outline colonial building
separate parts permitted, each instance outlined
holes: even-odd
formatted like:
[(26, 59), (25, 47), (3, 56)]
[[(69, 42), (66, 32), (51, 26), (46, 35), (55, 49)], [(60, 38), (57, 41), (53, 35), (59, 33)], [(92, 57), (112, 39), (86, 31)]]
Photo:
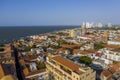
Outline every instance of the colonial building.
[(84, 65), (78, 64), (75, 63), (67, 59), (60, 56), (56, 56), (52, 57), (48, 57), (47, 60), (46, 64), (48, 75), (49, 73), (49, 79), (52, 80), (94, 80), (96, 79), (95, 75), (96, 77), (96, 72), (91, 69), (91, 68)]

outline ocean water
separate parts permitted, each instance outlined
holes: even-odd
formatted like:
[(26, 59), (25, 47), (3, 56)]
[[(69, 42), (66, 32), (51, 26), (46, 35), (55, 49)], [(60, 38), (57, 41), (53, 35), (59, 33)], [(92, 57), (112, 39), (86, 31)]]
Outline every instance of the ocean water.
[(8, 43), (14, 40), (17, 40), (21, 38), (22, 37), (26, 37), (27, 36), (41, 34), (50, 32), (57, 31), (61, 30), (75, 28), (79, 26), (29, 26), (31, 27), (27, 26), (23, 27), (22, 25), (22, 27), (18, 26), (14, 27), (0, 27), (0, 43)]

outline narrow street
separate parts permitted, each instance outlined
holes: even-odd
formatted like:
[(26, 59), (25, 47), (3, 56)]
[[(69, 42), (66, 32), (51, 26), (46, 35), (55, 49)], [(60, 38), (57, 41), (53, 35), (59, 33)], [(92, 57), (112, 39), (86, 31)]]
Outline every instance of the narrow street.
[(18, 49), (13, 46), (15, 45), (11, 45), (12, 50), (13, 48), (13, 52), (15, 59), (15, 63), (17, 76), (18, 80), (25, 80), (25, 78), (23, 74), (23, 72), (21, 66), (19, 62), (18, 53)]

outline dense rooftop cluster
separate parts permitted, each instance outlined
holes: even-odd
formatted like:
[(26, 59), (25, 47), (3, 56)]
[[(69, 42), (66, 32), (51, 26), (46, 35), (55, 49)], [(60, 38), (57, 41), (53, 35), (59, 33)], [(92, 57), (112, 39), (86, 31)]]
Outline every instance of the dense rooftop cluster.
[[(8, 44), (0, 45), (0, 71), (1, 73), (0, 78), (3, 78), (8, 75), (12, 76), (13, 80), (18, 78), (18, 68), (16, 67), (16, 63), (19, 63), (19, 65), (23, 79), (30, 80), (81, 80), (96, 80), (94, 79), (101, 80), (119, 80), (120, 78), (120, 44), (119, 40), (120, 30), (101, 30), (91, 29), (83, 27), (79, 28), (72, 29), (59, 31), (56, 32), (30, 36), (13, 42), (12, 44)], [(16, 48), (18, 52), (16, 54), (14, 49), (15, 47)], [(13, 48), (11, 45), (15, 46)], [(17, 55), (17, 60), (16, 58)]]

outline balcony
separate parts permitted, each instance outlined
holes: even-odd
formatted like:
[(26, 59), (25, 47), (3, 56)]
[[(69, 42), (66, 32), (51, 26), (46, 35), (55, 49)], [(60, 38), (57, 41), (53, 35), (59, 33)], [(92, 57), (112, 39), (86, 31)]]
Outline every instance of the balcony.
[(54, 68), (55, 72), (56, 72), (60, 75), (63, 76), (64, 75), (61, 71), (56, 68)]
[(71, 71), (67, 69), (62, 66), (60, 66), (60, 70), (61, 69), (71, 75)]
[[(58, 65), (54, 65), (54, 64), (48, 61), (46, 64), (53, 70), (51, 71), (55, 71), (57, 74), (65, 76), (65, 75), (69, 77), (71, 77), (71, 71), (67, 69), (62, 66)], [(59, 66), (59, 67), (58, 68), (58, 66)]]

